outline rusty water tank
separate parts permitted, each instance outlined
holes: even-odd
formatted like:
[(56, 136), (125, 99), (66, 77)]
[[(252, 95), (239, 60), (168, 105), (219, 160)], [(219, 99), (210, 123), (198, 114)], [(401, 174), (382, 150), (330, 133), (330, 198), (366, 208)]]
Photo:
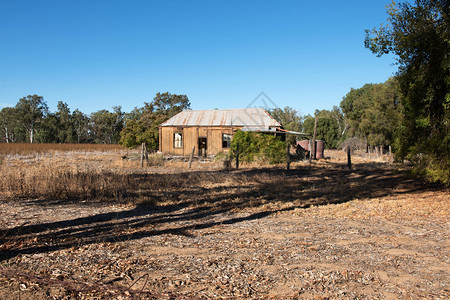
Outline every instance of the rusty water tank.
[(309, 151), (309, 140), (303, 140), (301, 141), (297, 141), (297, 145), (301, 145), (299, 146), (302, 147), (305, 151)]
[(316, 159), (322, 159), (324, 158), (324, 154), (325, 142), (322, 140), (316, 140)]

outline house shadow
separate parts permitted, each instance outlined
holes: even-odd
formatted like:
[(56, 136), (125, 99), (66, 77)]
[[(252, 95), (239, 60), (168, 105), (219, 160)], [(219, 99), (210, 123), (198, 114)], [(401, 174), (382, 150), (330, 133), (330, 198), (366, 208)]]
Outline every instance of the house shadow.
[[(387, 168), (369, 165), (360, 165), (354, 172), (349, 172), (339, 164), (330, 164), (325, 168), (311, 171), (307, 168), (300, 168), (287, 171), (280, 168), (247, 169), (228, 172), (220, 171), (202, 171), (173, 174), (130, 174), (130, 180), (138, 183), (140, 196), (151, 200), (138, 203), (132, 208), (116, 212), (109, 212), (54, 222), (45, 222), (14, 227), (0, 230), (0, 262), (25, 254), (44, 253), (84, 245), (107, 242), (112, 243), (166, 234), (194, 237), (195, 231), (224, 224), (228, 225), (246, 221), (260, 219), (284, 211), (321, 205), (342, 203), (356, 199), (368, 199), (403, 193), (413, 193), (425, 190), (436, 190), (442, 187), (438, 185), (427, 184), (419, 179), (407, 177), (403, 174), (394, 174)], [(60, 201), (42, 201), (31, 201), (29, 205), (41, 206), (62, 205)], [(232, 183), (221, 184), (205, 184), (205, 180), (211, 179), (211, 183), (224, 182), (233, 177)], [(266, 203), (279, 204), (277, 209), (267, 209)], [(167, 184), (157, 191), (154, 182)], [(127, 191), (129, 196), (137, 191)], [(80, 204), (88, 207), (95, 204)]]

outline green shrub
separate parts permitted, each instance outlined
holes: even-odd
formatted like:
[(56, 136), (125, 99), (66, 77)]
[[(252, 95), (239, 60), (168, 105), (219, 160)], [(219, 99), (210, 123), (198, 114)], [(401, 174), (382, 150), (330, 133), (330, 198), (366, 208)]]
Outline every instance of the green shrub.
[(159, 144), (159, 133), (156, 129), (148, 127), (143, 121), (138, 121), (130, 120), (127, 125), (120, 133), (120, 137), (119, 144), (132, 149), (139, 147), (142, 143), (146, 144), (147, 149), (155, 151), (158, 150)]
[(442, 183), (447, 186), (450, 186), (450, 164), (448, 158), (444, 156), (439, 159), (432, 159), (428, 156), (421, 154), (423, 155), (418, 155), (410, 160), (413, 164), (413, 173), (419, 174), (425, 176), (428, 181), (434, 182), (438, 182)]
[(230, 158), (230, 154), (228, 153), (220, 152), (216, 154), (214, 158), (216, 162), (217, 161), (222, 161), (229, 160)]
[(237, 131), (233, 136), (230, 149), (230, 158), (234, 159), (236, 155), (237, 144), (239, 144), (239, 157), (241, 161), (252, 163), (255, 159), (260, 159), (271, 164), (282, 163), (286, 161), (286, 153), (285, 155), (286, 148), (285, 143), (278, 138), (271, 134), (267, 134), (252, 132)]

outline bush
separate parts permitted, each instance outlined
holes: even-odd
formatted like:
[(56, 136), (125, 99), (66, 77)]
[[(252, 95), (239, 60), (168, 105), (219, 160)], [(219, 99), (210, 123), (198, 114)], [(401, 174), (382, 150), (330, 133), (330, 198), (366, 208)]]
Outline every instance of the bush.
[(348, 147), (353, 150), (363, 150), (365, 147), (365, 145), (359, 138), (355, 137), (351, 137), (353, 138), (349, 138), (339, 143), (339, 148), (344, 150)]
[(151, 166), (164, 166), (164, 156), (160, 154), (153, 153), (153, 154), (148, 155), (148, 165)]
[(412, 163), (413, 167), (413, 173), (425, 176), (428, 181), (433, 182), (439, 182), (447, 186), (450, 186), (450, 165), (448, 157), (443, 156), (439, 159), (432, 159), (429, 155), (425, 155), (421, 153), (414, 156), (410, 155), (407, 157), (408, 161)]
[(254, 132), (249, 132), (239, 131), (235, 133), (231, 142), (230, 153), (230, 158), (234, 159), (236, 155), (237, 144), (239, 144), (239, 154), (240, 160), (248, 163), (253, 162), (256, 158), (262, 160), (271, 164), (282, 163), (286, 161), (286, 155), (285, 153), (286, 149), (285, 143), (273, 135)]
[(132, 149), (139, 147), (143, 143), (145, 143), (147, 148), (154, 151), (158, 150), (159, 144), (159, 133), (156, 128), (151, 128), (143, 123), (145, 122), (130, 120), (127, 125), (120, 133), (120, 137), (119, 144)]
[(230, 157), (229, 153), (220, 152), (216, 154), (214, 158), (215, 161), (225, 161), (230, 159)]

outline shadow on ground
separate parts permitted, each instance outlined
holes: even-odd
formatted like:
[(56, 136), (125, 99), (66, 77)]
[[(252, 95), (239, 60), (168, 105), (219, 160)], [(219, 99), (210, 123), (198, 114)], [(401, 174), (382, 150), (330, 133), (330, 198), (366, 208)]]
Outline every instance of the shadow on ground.
[[(139, 196), (140, 201), (134, 208), (117, 212), (104, 213), (61, 221), (26, 225), (0, 230), (0, 261), (8, 260), (22, 254), (43, 253), (83, 245), (104, 242), (113, 243), (157, 235), (169, 234), (193, 236), (196, 230), (223, 224), (230, 224), (267, 217), (277, 212), (319, 205), (342, 203), (356, 199), (367, 199), (412, 192), (441, 189), (436, 185), (427, 184), (416, 178), (407, 177), (403, 174), (395, 174), (385, 165), (360, 164), (353, 172), (349, 172), (338, 164), (328, 163), (311, 171), (307, 168), (287, 170), (274, 168), (230, 171), (204, 171), (173, 174), (145, 174), (129, 175), (128, 180), (134, 182), (135, 189), (124, 191), (127, 197)], [(64, 205), (64, 200), (56, 201), (41, 200), (28, 202), (28, 205)], [(280, 204), (277, 209), (267, 209), (266, 203)], [(83, 204), (88, 208), (97, 204)], [(223, 218), (215, 218), (222, 214)]]

